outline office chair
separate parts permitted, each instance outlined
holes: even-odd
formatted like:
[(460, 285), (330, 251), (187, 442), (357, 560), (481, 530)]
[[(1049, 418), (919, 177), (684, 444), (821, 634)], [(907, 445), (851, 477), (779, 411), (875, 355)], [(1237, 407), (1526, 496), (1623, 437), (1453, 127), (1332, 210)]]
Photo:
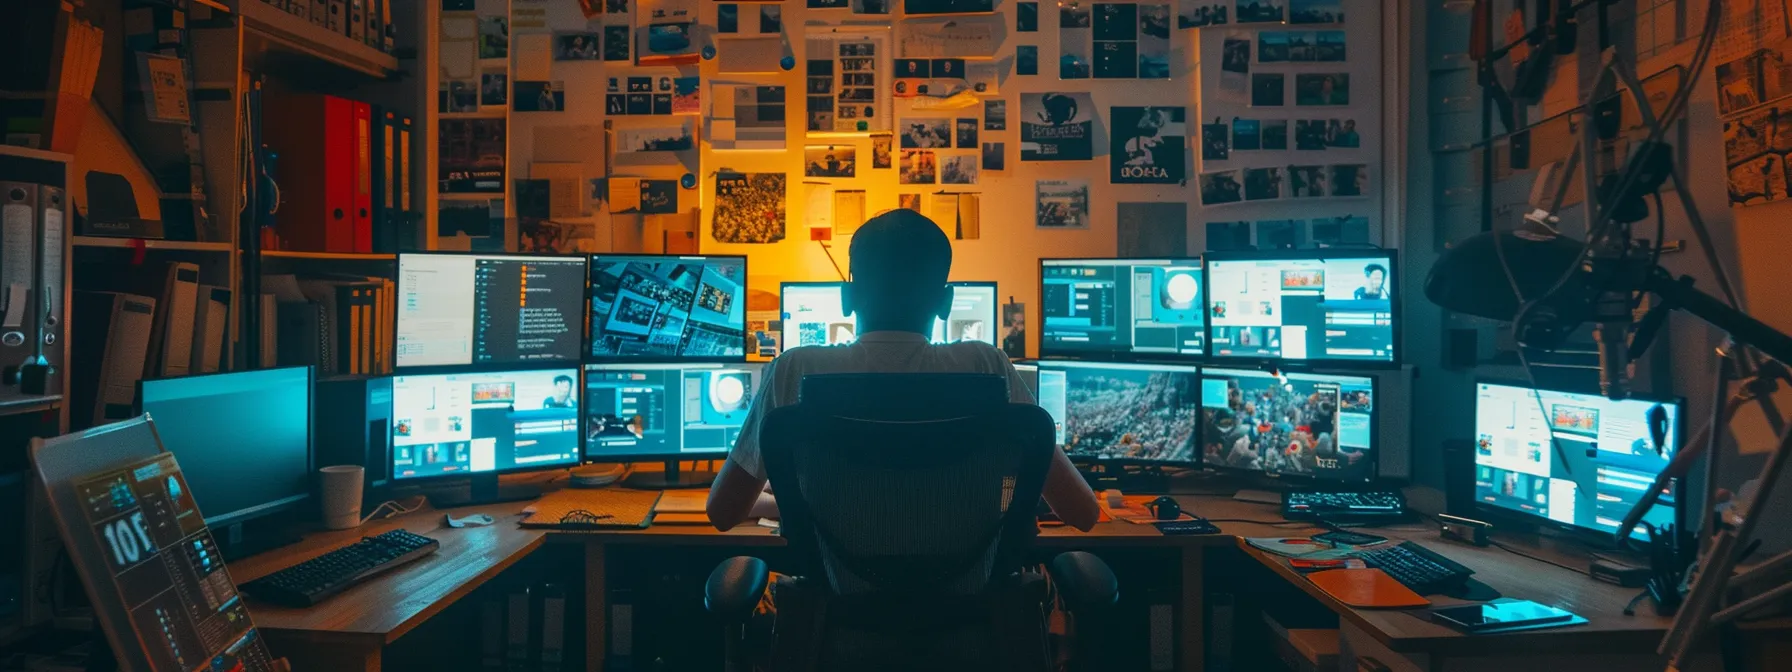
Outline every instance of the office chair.
[[(775, 670), (1047, 670), (1048, 587), (1042, 577), (1024, 572), (1037, 531), (1035, 512), (1055, 446), (1051, 416), (1035, 405), (1007, 403), (1007, 380), (1001, 376), (965, 374), (835, 374), (804, 377), (798, 403), (769, 412), (761, 429), (760, 447), (781, 514), (781, 532), (793, 550), (796, 573), (778, 578), (771, 658)], [(765, 562), (745, 556), (727, 559), (713, 571), (706, 587), (706, 607), (726, 625), (729, 670), (749, 670), (747, 627), (769, 579)], [(1075, 622), (1095, 622), (1118, 598), (1113, 572), (1094, 555), (1069, 551), (1048, 563), (1053, 586)], [(1079, 634), (1071, 644), (1080, 665), (1097, 666), (1092, 638)]]

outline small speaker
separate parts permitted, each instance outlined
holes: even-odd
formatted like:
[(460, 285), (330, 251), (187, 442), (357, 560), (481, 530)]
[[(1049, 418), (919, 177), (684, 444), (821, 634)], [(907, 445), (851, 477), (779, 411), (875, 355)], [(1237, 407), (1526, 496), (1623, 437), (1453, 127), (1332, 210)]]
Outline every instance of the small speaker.
[(364, 501), (376, 503), (384, 500), (384, 490), (391, 475), (390, 432), (392, 417), (392, 394), (391, 379), (387, 377), (329, 379), (318, 382), (315, 397), (316, 416), (314, 428), (317, 467), (348, 464), (365, 466)]
[(1475, 455), (1476, 448), (1474, 439), (1448, 439), (1443, 442), (1443, 459), (1446, 512), (1458, 516), (1474, 517), (1476, 472)]

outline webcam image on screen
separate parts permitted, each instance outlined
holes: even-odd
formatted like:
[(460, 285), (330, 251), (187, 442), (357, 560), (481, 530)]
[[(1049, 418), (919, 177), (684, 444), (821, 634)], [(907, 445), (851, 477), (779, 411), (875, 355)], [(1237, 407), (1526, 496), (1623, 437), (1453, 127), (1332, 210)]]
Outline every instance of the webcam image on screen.
[(728, 359), (745, 357), (745, 260), (740, 258), (599, 255), (591, 263), (591, 357), (598, 359)]

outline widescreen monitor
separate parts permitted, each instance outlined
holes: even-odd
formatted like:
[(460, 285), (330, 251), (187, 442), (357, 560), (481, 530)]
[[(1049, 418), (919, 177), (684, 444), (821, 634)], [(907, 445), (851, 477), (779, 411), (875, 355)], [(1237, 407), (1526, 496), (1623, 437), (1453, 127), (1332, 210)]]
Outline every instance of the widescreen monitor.
[(746, 355), (746, 258), (738, 256), (595, 255), (590, 263), (589, 362), (742, 362)]
[[(1682, 403), (1634, 399), (1615, 401), (1598, 394), (1535, 389), (1522, 385), (1479, 382), (1476, 395), (1475, 496), (1481, 507), (1516, 513), (1560, 527), (1594, 533), (1613, 534), (1624, 517), (1645, 494), (1672, 457), (1682, 429)], [(1672, 490), (1662, 493), (1655, 506), (1643, 516), (1643, 521), (1659, 526), (1675, 522), (1675, 498)], [(1668, 421), (1666, 446), (1656, 446), (1649, 430), (1648, 415), (1657, 404), (1663, 407)], [(1647, 539), (1640, 525), (1631, 536)]]
[(142, 411), (149, 414), (164, 448), (175, 455), (193, 493), (194, 500), (210, 526), (229, 525), (294, 507), (310, 498), (312, 471), (312, 368), (290, 367), (142, 381), (139, 398)]
[(577, 368), (420, 375), (400, 375), (392, 378), (392, 455), (394, 479), (466, 476), (571, 466), (579, 463), (579, 372)]
[(1198, 258), (1175, 259), (1041, 259), (1041, 326), (1040, 345), (1042, 357), (1065, 357), (1198, 356), (1204, 354), (1205, 333), (1202, 263)]
[(586, 259), (579, 257), (437, 253), (407, 253), (398, 255), (395, 364), (400, 368), (469, 366), (499, 366), (579, 360), (584, 303)]
[[(844, 314), (841, 297), (843, 282), (786, 282), (781, 285), (782, 341), (785, 350), (805, 345), (835, 345), (853, 342), (857, 336), (856, 317)], [(931, 342), (938, 344), (966, 341), (980, 341), (996, 346), (999, 323), (997, 316), (999, 309), (996, 284), (991, 282), (950, 282), (953, 293), (952, 308), (947, 319), (934, 319), (930, 336)]]
[(1201, 411), (1203, 434), (1203, 462), (1208, 467), (1336, 482), (1357, 483), (1372, 481), (1376, 475), (1376, 379), (1365, 377), (1225, 369), (1209, 367), (1203, 369)]
[(1211, 252), (1206, 258), (1209, 349), (1212, 358), (1386, 366), (1397, 365), (1399, 303), (1395, 281), (1397, 274), (1394, 251), (1378, 250), (1315, 250), (1259, 252)]
[(1055, 360), (1038, 362), (1037, 403), (1050, 414), (1056, 427), (1058, 444), (1075, 460), (1184, 465), (1191, 466), (1198, 464), (1199, 370), (1196, 366), (1077, 362)]
[(591, 365), (586, 368), (584, 407), (586, 426), (585, 456), (589, 461), (608, 462), (643, 460), (720, 459), (733, 447), (746, 419), (755, 390), (750, 371), (718, 365)]

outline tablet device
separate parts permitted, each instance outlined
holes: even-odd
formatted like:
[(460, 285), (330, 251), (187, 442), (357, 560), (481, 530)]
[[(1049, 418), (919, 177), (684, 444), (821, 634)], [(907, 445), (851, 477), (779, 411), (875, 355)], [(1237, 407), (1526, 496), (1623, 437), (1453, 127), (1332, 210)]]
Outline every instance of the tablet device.
[(1564, 610), (1530, 601), (1503, 601), (1482, 604), (1436, 609), (1431, 612), (1434, 620), (1471, 632), (1491, 631), (1559, 623), (1565, 624), (1575, 619), (1575, 615)]

